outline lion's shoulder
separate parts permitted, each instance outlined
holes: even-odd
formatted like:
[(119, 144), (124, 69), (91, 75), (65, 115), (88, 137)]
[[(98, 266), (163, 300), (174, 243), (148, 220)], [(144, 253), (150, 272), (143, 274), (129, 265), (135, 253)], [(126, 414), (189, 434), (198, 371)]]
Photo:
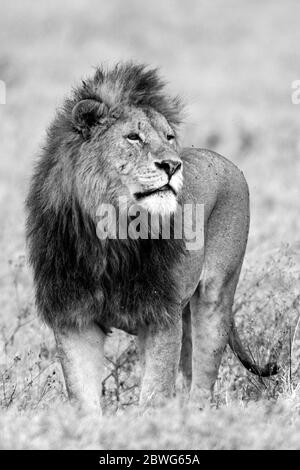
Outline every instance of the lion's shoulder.
[(180, 154), (184, 167), (184, 177), (185, 185), (190, 188), (195, 193), (200, 196), (203, 193), (207, 195), (212, 194), (216, 195), (221, 192), (234, 193), (238, 192), (242, 195), (248, 195), (248, 186), (244, 175), (237, 165), (227, 158), (211, 150), (203, 148), (197, 148), (191, 147), (189, 148), (183, 148)]

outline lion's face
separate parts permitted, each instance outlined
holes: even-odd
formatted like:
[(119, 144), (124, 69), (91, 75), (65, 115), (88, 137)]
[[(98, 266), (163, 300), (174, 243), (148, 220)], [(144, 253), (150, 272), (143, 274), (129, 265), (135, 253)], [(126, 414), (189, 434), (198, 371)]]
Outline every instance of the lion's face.
[(176, 212), (178, 196), (183, 183), (182, 170), (182, 162), (179, 156), (176, 138), (174, 131), (164, 116), (151, 108), (143, 109), (132, 106), (123, 109), (119, 117), (103, 132), (102, 126), (95, 127), (91, 134), (91, 138), (82, 145), (79, 159), (77, 163), (76, 181), (78, 193), (82, 196), (82, 201), (90, 208), (97, 210), (97, 206), (103, 202), (117, 204), (119, 199), (126, 200), (129, 206), (133, 204), (138, 204), (150, 212), (163, 215)]

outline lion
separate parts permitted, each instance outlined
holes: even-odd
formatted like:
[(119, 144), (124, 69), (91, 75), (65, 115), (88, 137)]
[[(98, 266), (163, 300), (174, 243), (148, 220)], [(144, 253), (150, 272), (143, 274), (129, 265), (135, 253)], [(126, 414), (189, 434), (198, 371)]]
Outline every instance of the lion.
[[(277, 372), (277, 364), (270, 363), (263, 367), (254, 364), (243, 348), (234, 324), (232, 306), (247, 243), (249, 223), (249, 197), (247, 184), (241, 171), (227, 159), (211, 150), (179, 147), (178, 130), (182, 121), (182, 104), (180, 98), (169, 96), (157, 70), (136, 63), (122, 63), (109, 70), (99, 66), (92, 77), (82, 82), (65, 101), (57, 113), (48, 131), (46, 142), (35, 168), (27, 200), (27, 237), (30, 263), (33, 269), (37, 310), (42, 318), (53, 330), (69, 397), (85, 408), (101, 411), (101, 383), (104, 366), (104, 342), (112, 327), (137, 335), (143, 368), (140, 401), (142, 407), (159, 403), (174, 395), (176, 377), (180, 365), (188, 391), (190, 403), (200, 408), (213, 399), (213, 391), (223, 351), (228, 343), (243, 365), (250, 371), (261, 376), (269, 376)], [(178, 209), (188, 203), (204, 206), (203, 219), (204, 243), (196, 249), (188, 250), (185, 238), (159, 236), (153, 239), (109, 237), (103, 240), (97, 232), (99, 206), (104, 203), (118, 208), (118, 217), (122, 216), (122, 207), (117, 205), (121, 197), (130, 206), (136, 204), (146, 213), (159, 215), (160, 225), (166, 216), (175, 217)], [(126, 212), (126, 220), (133, 220)]]

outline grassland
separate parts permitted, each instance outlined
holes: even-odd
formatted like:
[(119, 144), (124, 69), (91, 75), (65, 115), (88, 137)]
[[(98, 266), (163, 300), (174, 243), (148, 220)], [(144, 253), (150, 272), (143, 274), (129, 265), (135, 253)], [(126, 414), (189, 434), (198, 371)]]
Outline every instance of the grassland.
[[(299, 241), (300, 107), (291, 103), (291, 82), (299, 78), (300, 51), (299, 6), (297, 1), (196, 0), (110, 1), (57, 0), (36, 2), (29, 0), (6, 2), (0, 0), (0, 79), (6, 82), (8, 103), (0, 108), (0, 448), (190, 448), (207, 449), (300, 448), (300, 360), (299, 295), (300, 245)], [(135, 405), (138, 392), (138, 365), (130, 339), (122, 335), (113, 335), (107, 346), (107, 380), (105, 384), (106, 415), (100, 419), (72, 409), (65, 403), (65, 392), (51, 332), (37, 320), (33, 300), (31, 275), (26, 264), (24, 236), (24, 200), (33, 163), (42, 143), (46, 127), (61, 99), (78, 80), (92, 71), (92, 66), (102, 63), (110, 64), (124, 59), (133, 59), (159, 66), (169, 81), (171, 90), (182, 95), (187, 104), (187, 117), (182, 133), (182, 144), (212, 148), (233, 160), (244, 172), (249, 184), (251, 197), (251, 224), (248, 249), (235, 304), (238, 327), (255, 360), (265, 362), (271, 356), (277, 359), (281, 368), (280, 374), (272, 380), (257, 380), (245, 372), (228, 350), (224, 356), (216, 389), (216, 408), (197, 413), (182, 405), (181, 397), (164, 408), (142, 416)], [(117, 386), (116, 378), (121, 378), (122, 387)]]

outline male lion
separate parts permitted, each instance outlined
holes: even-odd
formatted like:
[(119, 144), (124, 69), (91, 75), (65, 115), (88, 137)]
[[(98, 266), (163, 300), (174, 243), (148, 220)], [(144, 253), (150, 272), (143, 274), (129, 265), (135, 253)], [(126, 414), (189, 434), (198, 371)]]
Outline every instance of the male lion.
[[(179, 151), (176, 130), (180, 122), (181, 100), (167, 96), (156, 70), (149, 70), (144, 66), (125, 63), (107, 71), (98, 67), (93, 77), (82, 83), (58, 112), (49, 130), (45, 147), (35, 169), (27, 202), (28, 215), (27, 234), (31, 263), (33, 267), (38, 311), (54, 332), (69, 396), (79, 401), (82, 406), (100, 409), (100, 394), (103, 365), (103, 350), (106, 333), (113, 327), (137, 334), (142, 355), (143, 373), (140, 402), (144, 405), (159, 402), (174, 393), (176, 373), (180, 362), (190, 393), (190, 401), (200, 407), (211, 397), (223, 351), (228, 342), (242, 363), (251, 371), (264, 377), (276, 373), (276, 365), (269, 364), (262, 368), (252, 363), (242, 347), (233, 323), (232, 305), (246, 246), (249, 222), (248, 189), (243, 175), (235, 165), (213, 151), (188, 148)], [(105, 202), (117, 207), (120, 196), (130, 205), (136, 203), (151, 214), (159, 214), (163, 218), (168, 214), (175, 216), (180, 203), (181, 208), (186, 202), (204, 205), (204, 247), (187, 251), (185, 239), (159, 237), (155, 239), (100, 239), (97, 235), (98, 207)]]

